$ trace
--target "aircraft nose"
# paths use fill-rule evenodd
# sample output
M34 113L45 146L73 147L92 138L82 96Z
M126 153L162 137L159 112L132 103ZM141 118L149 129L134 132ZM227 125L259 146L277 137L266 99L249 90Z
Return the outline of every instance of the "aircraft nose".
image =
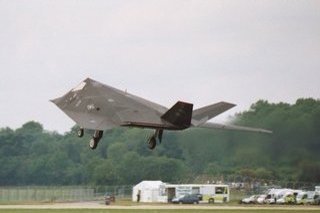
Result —
M51 99L50 101L57 105L59 105L62 101L62 97L58 97L60 98Z

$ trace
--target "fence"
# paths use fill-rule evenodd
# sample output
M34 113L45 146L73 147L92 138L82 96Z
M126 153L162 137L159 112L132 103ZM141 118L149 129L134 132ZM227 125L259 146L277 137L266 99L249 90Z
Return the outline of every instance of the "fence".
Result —
M9 187L11 188L5 187L7 188L0 188L0 202L29 202L33 201L42 202L67 201L78 201L93 200L95 196L94 189L90 188L81 188L59 187Z
M129 185L123 185L121 186L97 186L93 187L81 186L63 186L55 187L51 186L49 187L39 186L17 187L0 187L0 203L25 202L50 202L81 201L85 201L102 200L105 193L115 195L119 199L131 199L133 186ZM231 187L230 200L234 201L239 200L248 195L255 194L261 194L265 193L268 188L271 188L271 185L266 186L262 184L246 183L241 183L241 187L237 187L230 185ZM279 185L274 187L302 189L314 190L314 183L278 182Z
M44 202L79 201L90 201L100 199L102 199L105 193L113 194L119 198L131 198L132 190L132 186L112 186L80 187L65 186L53 187L32 186L28 187L0 187L0 202L4 203L11 202Z
M95 197L100 197L104 195L106 193L114 195L118 198L131 198L132 194L132 190L133 186L129 185L122 185L120 186L100 186L94 187L95 195Z

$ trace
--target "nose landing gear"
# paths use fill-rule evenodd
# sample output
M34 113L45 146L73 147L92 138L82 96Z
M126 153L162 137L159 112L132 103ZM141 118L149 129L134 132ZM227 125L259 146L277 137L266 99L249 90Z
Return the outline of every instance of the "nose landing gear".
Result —
M84 133L84 129L83 128L79 128L77 132L77 136L81 138L82 136L83 138Z

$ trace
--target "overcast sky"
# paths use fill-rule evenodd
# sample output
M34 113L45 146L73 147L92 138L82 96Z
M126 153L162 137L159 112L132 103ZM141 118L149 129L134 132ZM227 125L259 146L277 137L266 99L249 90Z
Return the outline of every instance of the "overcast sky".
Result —
M320 1L294 1L268 0L264 1L164 0L130 0L126 1L96 0L79 1L65 0L48 1L42 0L0 0L0 127L18 128L27 121L34 120L43 124L45 129L62 132L70 130L74 123L48 100L62 95L88 77L148 99L168 107L172 105L178 100L194 103L195 108L223 100L237 104L235 108L216 118L215 121L223 120L237 112L249 109L250 105L261 98L275 103L282 102L294 103L299 97L320 99Z

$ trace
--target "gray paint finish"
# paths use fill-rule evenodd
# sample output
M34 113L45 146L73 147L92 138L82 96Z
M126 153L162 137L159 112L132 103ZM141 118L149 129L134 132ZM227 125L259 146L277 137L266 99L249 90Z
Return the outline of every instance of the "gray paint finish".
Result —
M208 120L226 111L235 106L235 104L225 102L221 102L197 109L192 111L193 104L182 102L180 101L170 109L126 92L106 85L94 80L87 78L77 86L63 96L52 100L56 105L80 126L83 128L97 130L105 130L119 126L129 126L147 128L160 129L179 130L191 127L200 127L220 129L224 129L271 133L269 130L223 124L207 123Z

